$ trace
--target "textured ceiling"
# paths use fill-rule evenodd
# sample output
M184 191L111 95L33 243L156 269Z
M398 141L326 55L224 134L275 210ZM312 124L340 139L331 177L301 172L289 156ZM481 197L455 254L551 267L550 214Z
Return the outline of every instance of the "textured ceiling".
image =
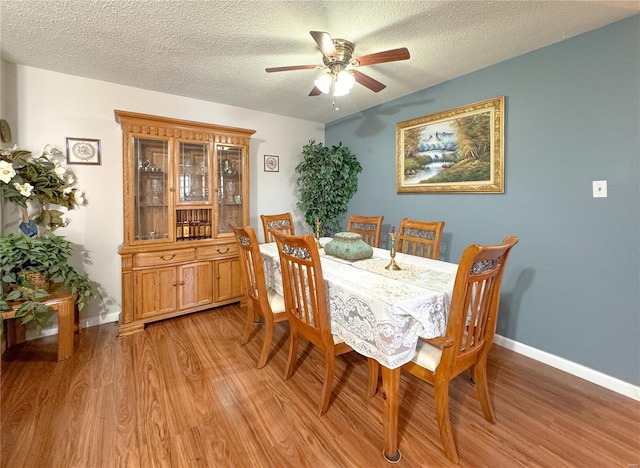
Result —
M551 44L639 13L640 1L520 1L516 0L372 1L147 0L0 0L0 36L2 57L9 62L178 95L320 122L327 122ZM355 57L398 47L408 47L411 60L362 67L358 69L388 86L377 94L357 84L348 96L335 99L340 111L334 111L330 96L307 97L318 74L317 69L266 74L266 67L322 64L322 56L310 35L310 30L327 31L335 38L343 38L355 43Z

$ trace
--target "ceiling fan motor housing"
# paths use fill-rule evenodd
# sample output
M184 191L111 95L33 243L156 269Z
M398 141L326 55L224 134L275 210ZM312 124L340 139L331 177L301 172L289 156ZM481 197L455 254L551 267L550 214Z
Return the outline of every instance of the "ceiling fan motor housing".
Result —
M352 42L342 39L333 39L333 43L337 53L336 56L329 57L323 56L323 64L330 69L332 73L336 74L343 70L351 61L352 55L354 51L354 45Z

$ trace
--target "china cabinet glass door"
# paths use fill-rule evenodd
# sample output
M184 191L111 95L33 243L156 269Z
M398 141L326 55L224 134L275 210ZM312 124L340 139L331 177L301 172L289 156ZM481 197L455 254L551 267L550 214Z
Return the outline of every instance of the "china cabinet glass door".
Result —
M138 138L133 138L135 198L134 207L134 218L135 240L144 240L165 239L169 238L168 180L169 156L168 141Z
M209 153L207 144L195 144L179 142L179 202L209 202Z
M218 179L219 183L218 190L218 203L219 209L217 233L231 233L232 231L229 225L232 221L238 225L242 225L243 221L243 179L244 175L243 156L243 149L239 147L217 145Z
M176 241L185 241L212 238L211 224L212 216L212 209L210 195L211 180L210 173L210 147L208 143L197 143L179 142L178 155L178 203L176 213Z

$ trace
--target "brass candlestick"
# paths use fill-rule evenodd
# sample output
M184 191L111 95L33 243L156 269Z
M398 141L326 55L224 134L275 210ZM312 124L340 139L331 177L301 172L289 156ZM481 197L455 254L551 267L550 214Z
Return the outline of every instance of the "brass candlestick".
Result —
M390 254L391 260L389 264L385 267L385 269L390 270L401 270L401 268L396 264L395 259L396 252L395 247L395 233L390 233L391 244L390 249Z
M317 244L318 249L322 249L323 247L321 243L320 242L320 230L321 224L319 219L316 219L315 239Z

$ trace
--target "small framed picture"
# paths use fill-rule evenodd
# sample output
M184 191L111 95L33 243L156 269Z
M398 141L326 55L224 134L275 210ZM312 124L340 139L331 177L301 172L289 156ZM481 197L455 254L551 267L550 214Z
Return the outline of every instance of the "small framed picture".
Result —
M67 137L66 140L66 148L67 164L77 164L100 165L101 163L100 139L77 138Z
M267 172L279 172L279 156L275 155L265 155L264 158L264 171Z

